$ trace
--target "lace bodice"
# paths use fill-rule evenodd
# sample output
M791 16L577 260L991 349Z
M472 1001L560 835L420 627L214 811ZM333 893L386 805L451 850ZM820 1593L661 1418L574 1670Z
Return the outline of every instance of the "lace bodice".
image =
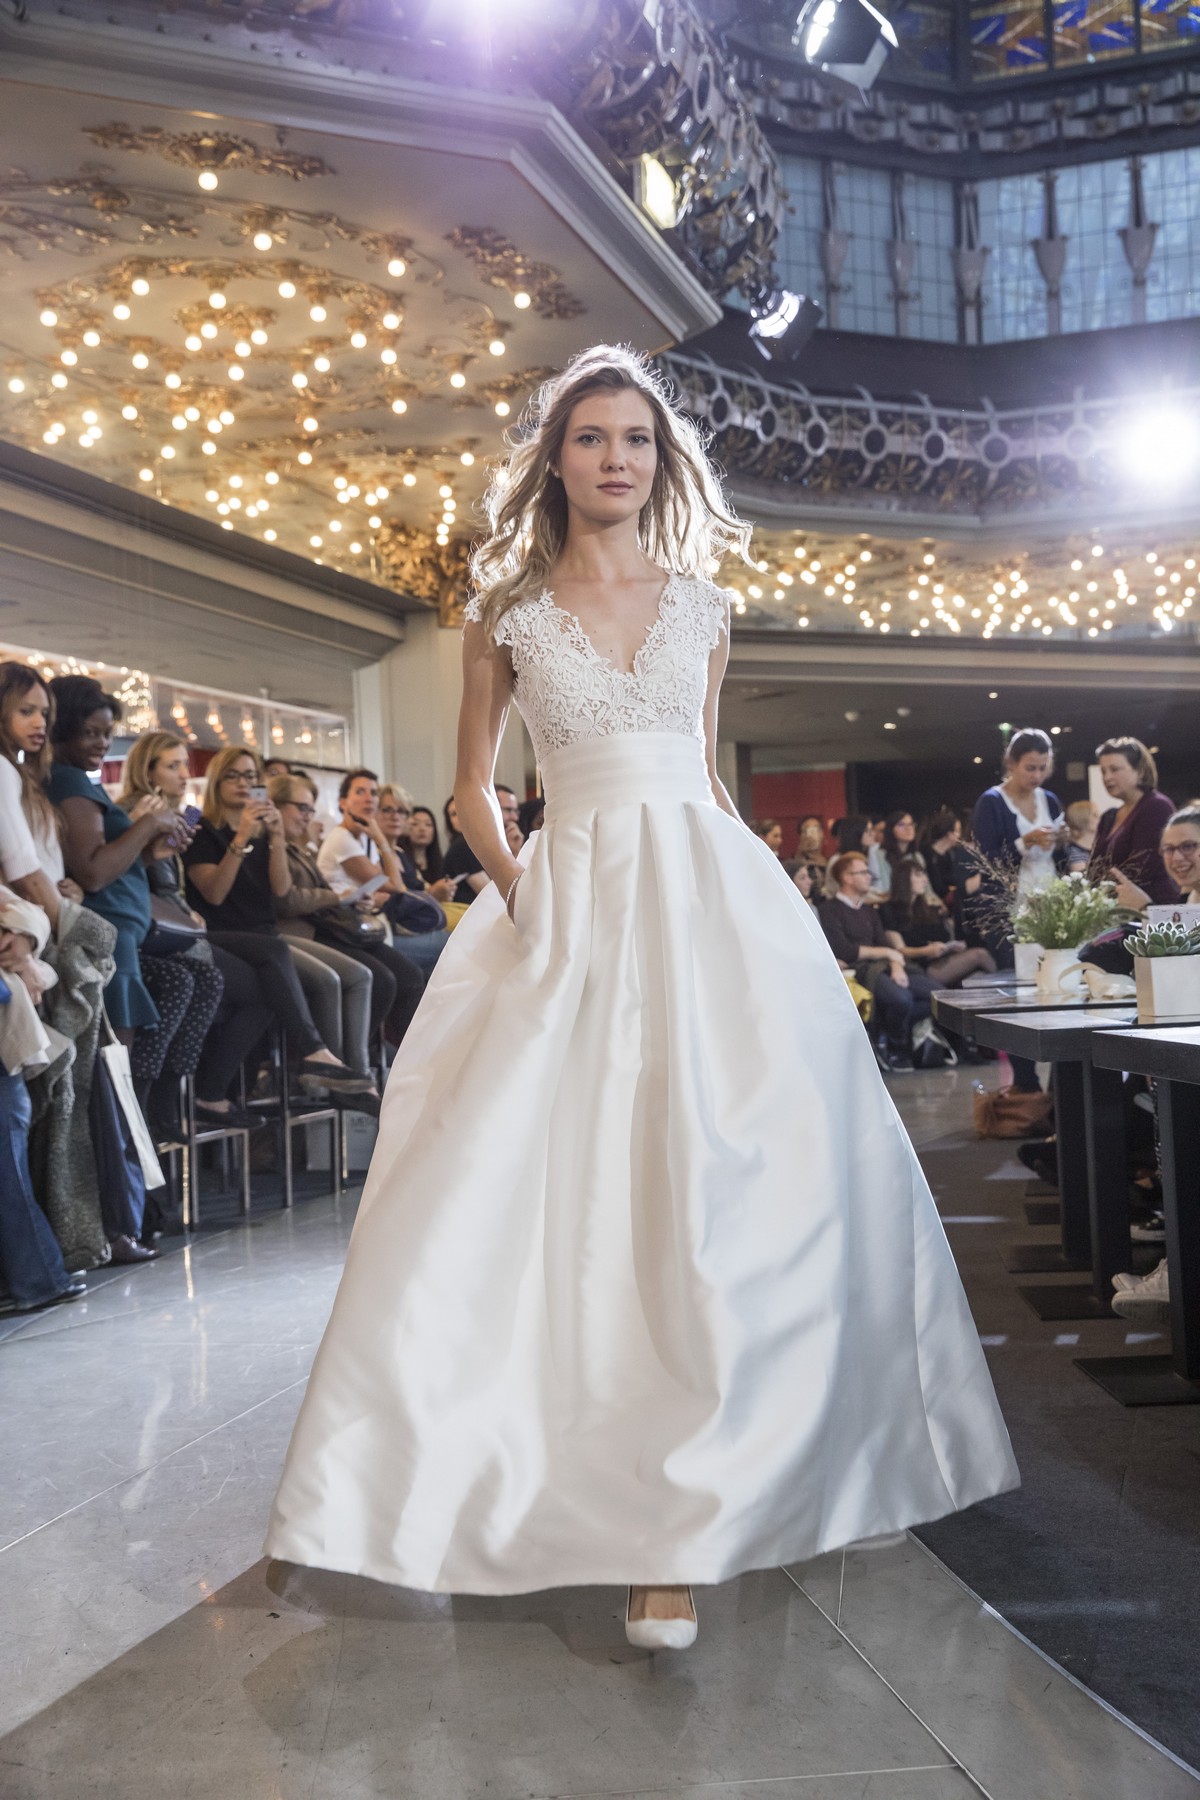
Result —
M629 732L660 732L702 737L710 652L728 626L728 600L724 591L703 579L672 575L665 584L655 617L629 671L622 671L596 650L576 617L557 605L549 591L511 607L498 622L493 641L508 646L514 673L513 697L531 735L537 757L580 740ZM481 604L474 596L465 609L466 620L481 621Z

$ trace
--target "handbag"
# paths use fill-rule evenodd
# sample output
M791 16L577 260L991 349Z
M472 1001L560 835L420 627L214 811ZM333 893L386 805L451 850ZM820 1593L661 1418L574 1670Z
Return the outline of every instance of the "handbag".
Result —
M166 1179L158 1159L155 1147L134 1089L128 1048L118 1040L105 1011L102 1015L102 1031L108 1040L99 1046L99 1056L104 1065L127 1129L129 1148L134 1154L141 1173L144 1187L147 1191L166 1185Z
M387 921L382 914L361 912L355 905L347 904L323 910L314 924L318 940L329 939L335 948L364 949L386 945L390 935Z
M420 935L447 929L447 916L440 904L427 894L407 892L390 898L385 910L394 928L403 935Z
M1034 1138L1048 1135L1053 1128L1053 1102L1051 1094L1043 1091L1023 1092L1010 1086L990 1091L977 1086L973 1098L973 1125L979 1138Z
M140 948L143 954L153 957L170 957L184 953L206 938L207 928L203 920L197 921L181 897L176 893L152 893L150 898L151 916L150 929Z

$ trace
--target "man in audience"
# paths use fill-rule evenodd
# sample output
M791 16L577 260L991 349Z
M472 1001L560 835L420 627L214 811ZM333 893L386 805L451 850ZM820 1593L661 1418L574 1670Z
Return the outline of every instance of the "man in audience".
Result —
M882 1035L876 1050L882 1064L890 1073L912 1070L911 1034L914 1023L930 1016L934 983L920 971L907 967L903 953L888 944L877 909L865 903L873 882L866 855L851 850L835 858L828 873L835 892L820 908L821 925L842 969L852 971L856 980L873 995L875 1013Z

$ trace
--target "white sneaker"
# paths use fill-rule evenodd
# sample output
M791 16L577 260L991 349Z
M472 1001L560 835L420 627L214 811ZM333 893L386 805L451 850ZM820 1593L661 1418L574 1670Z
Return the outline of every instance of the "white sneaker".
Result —
M1144 1318L1150 1313L1164 1318L1169 1304L1168 1266L1165 1257L1152 1272L1142 1279L1127 1276L1115 1278L1133 1284L1123 1287L1115 1293L1111 1308L1118 1316L1128 1318Z
M693 1595L689 1586L686 1599L692 1616L666 1619L647 1619L633 1622L629 1616L632 1597L632 1587L628 1592L625 1627L626 1637L631 1645L649 1650L683 1650L693 1646L698 1634L698 1626Z

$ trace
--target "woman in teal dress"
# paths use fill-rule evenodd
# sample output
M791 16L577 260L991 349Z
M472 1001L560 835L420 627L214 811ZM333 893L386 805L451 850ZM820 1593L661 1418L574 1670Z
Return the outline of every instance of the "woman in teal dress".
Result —
M113 802L96 779L111 745L114 724L121 718L121 704L90 677L66 676L50 682L55 709L50 731L54 760L49 783L49 795L62 814L65 831L65 858L69 875L84 889L85 905L110 921L117 931L116 970L105 990L105 1008L116 1032L127 1044L138 1027L158 1024L159 1014L140 974L138 949L151 929L150 893L143 856L180 847L181 822L165 803L148 796L130 814Z

